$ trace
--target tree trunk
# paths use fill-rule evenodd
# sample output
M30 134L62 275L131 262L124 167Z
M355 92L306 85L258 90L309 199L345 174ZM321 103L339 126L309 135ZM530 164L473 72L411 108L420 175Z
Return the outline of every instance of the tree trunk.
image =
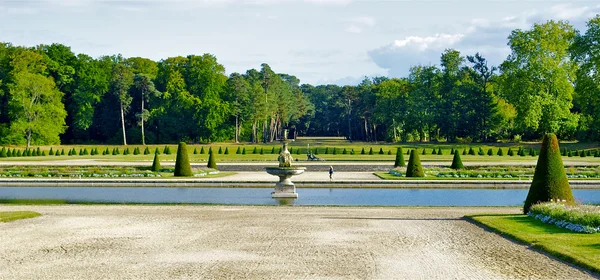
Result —
M141 110L141 127L142 141L142 145L146 145L145 142L144 120L144 103L143 94L142 92Z
M364 118L364 127L365 135L366 139L365 139L368 143L369 139L369 135L368 126L367 120L368 119Z
M235 124L235 143L239 143L239 118L237 114L236 113Z
M268 138L267 131L267 119L265 119L263 126L263 143L267 143L268 139L266 138Z
M252 125L252 143L256 143L257 141L257 121L255 120Z
M30 148L31 141L31 137L32 133L31 127L29 127L27 133L27 148Z
M127 145L126 138L125 126L124 119L124 113L123 104L121 101L120 105L121 121L122 126L123 140L123 145Z

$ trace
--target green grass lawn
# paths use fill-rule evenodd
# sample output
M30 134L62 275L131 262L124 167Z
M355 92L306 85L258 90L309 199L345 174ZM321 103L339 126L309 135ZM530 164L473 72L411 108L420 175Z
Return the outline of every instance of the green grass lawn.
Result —
M472 215L465 218L483 225L500 234L548 253L568 262L573 263L596 273L600 273L600 234L590 234L576 233L551 225L546 224L525 215Z
M40 213L29 211L10 211L6 212L0 212L0 222L8 222L23 219L25 219L37 217L41 215Z

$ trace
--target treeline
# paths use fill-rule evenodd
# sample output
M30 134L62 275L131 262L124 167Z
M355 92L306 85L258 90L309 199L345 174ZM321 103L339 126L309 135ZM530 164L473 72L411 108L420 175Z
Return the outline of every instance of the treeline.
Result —
M30 48L0 42L0 143L35 145L66 143L175 143L181 141L192 143L205 143L219 141L272 142L281 135L283 128L291 128L292 136L344 136L352 140L371 141L420 141L481 142L503 140L538 139L543 133L554 132L564 139L597 140L600 132L600 73L600 15L590 20L585 33L580 33L565 21L551 21L535 25L529 30L515 30L507 37L511 53L499 66L491 66L480 53L466 55L450 48L442 53L439 66L413 66L408 77L390 79L385 77L367 78L357 86L313 85L303 84L294 76L276 73L266 63L243 74L225 75L225 67L211 54L172 57L156 62L142 57L124 58L119 55L94 58L84 54L74 54L69 47L60 44L42 45Z

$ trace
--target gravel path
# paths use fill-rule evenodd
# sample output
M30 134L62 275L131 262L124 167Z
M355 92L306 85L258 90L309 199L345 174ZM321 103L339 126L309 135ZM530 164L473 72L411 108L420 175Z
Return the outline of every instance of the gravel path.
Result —
M489 232L461 219L463 215L471 213L518 213L518 208L382 208L304 207L167 206L5 206L0 206L0 211L30 210L41 212L43 217L0 224L0 279L59 279L140 278L167 279L175 278L210 279L228 278L233 279L322 279L326 278L397 279L504 279L525 278L548 279L585 279L593 276Z

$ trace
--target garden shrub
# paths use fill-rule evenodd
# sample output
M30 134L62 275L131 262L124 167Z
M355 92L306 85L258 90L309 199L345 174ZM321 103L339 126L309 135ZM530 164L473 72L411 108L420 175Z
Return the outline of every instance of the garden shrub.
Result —
M324 154L329 154L329 149L330 148L326 147Z
M0 157L7 157L7 155L5 147L3 147L0 151Z
M462 155L467 155L467 150L465 149L463 149Z
M209 155L208 164L207 162L207 167L210 168L217 170L218 168L217 169L216 159L214 153L211 152Z
M154 155L155 154L159 154L160 156L161 153L158 147L156 148L155 149Z
M89 155L89 153L87 149L88 148L84 148L83 153L83 155Z
M441 148L438 148L437 156L438 155L443 155L443 153Z
M149 148L147 147L145 147L144 152L143 154L146 155L150 154Z
M455 153L455 149L453 148L451 148L450 154L453 155Z
M478 155L482 156L486 154L484 152L482 148L483 147L479 147L478 151Z
M403 147L398 147L397 150L394 166L395 167L402 167L406 165L404 159L402 148Z
M533 179L523 209L524 213L527 214L531 206L538 203L551 201L553 199L565 200L569 204L574 204L574 198L566 175L561 156L557 137L553 133L545 134L542 142L541 149L535 170Z
M198 154L197 148L194 148L193 153L194 154Z
M163 154L167 155L170 154L170 150L169 150L168 146L165 146L163 149Z
M489 148L487 154L489 156L493 156L493 152L492 148Z
M410 152L412 151L408 150L407 151L406 155L410 155Z
M424 172L422 167L421 164L419 156L416 152L416 150L412 150L411 153L407 167L406 173L406 177L424 177Z
M11 154L13 154L10 148L8 148L6 153L7 155L7 157L12 157L13 155Z
M152 171L157 172L162 169L159 158L159 154L155 154L154 157L153 163L151 169Z
M129 148L127 148L123 151L123 155L129 155L130 153Z
M245 146L242 150L242 154L245 155L246 154L246 150Z
M388 150L387 155L392 155L392 151L390 150Z
M45 150L44 152L43 150L41 156L46 156Z
M252 154L253 152L253 154L257 154L257 147L254 147Z
M240 146L238 146L236 152L236 154L241 154L241 150Z
M342 154L346 155L347 153L347 151L345 147L342 152Z
M436 155L437 153L437 151L434 147L431 152L432 155Z
M381 148L380 147L379 154L379 155L383 155L384 153L383 149Z
M337 150L334 146L332 149L332 152L333 150L332 154L335 155L337 154Z
M297 148L296 150L296 154L299 155L300 153L300 148Z
M587 150L587 151L586 155L589 156L591 156L591 150ZM39 149L39 148L38 147L38 149Z
M504 152L503 152L502 148L499 148L497 154L499 156L504 156Z
M22 155L21 151L19 149L17 152L17 157L21 157Z
M139 155L140 153L139 147L135 147L137 148L134 148L134 150L133 154L135 155Z
M265 154L264 153L263 147L261 147L260 152L261 155Z
M464 166L461 159L460 154L457 152L455 152L453 158L452 163L450 167L452 169L460 169L464 168Z
M275 147L272 147L271 154L275 154Z
M190 164L187 152L186 143L182 142L180 142L178 146L176 158L176 160L174 172L174 176L181 177L186 177L194 175L192 173Z
M61 149L61 154L60 152L61 157L63 155L65 155L64 149Z
M27 156L32 156L32 151L29 149L27 149Z
M361 151L361 155L365 155L365 153L364 146Z
M599 150L595 150L594 155L594 157L600 157L600 154Z
M229 154L228 147L226 147L224 153L225 154Z
M317 155L319 154L319 149L315 147L314 154Z
M586 157L587 156L586 152L582 150L579 154L580 154L580 157Z
M373 155L373 151L371 146L368 154L370 155Z
M470 155L475 155L475 152L473 148L471 147L470 146L468 153Z
M41 156L41 149L38 147L36 150L36 156Z
M205 151L203 145L200 150L200 154L205 154Z
M567 152L568 153L566 148L564 148L562 152L562 156L567 156Z

